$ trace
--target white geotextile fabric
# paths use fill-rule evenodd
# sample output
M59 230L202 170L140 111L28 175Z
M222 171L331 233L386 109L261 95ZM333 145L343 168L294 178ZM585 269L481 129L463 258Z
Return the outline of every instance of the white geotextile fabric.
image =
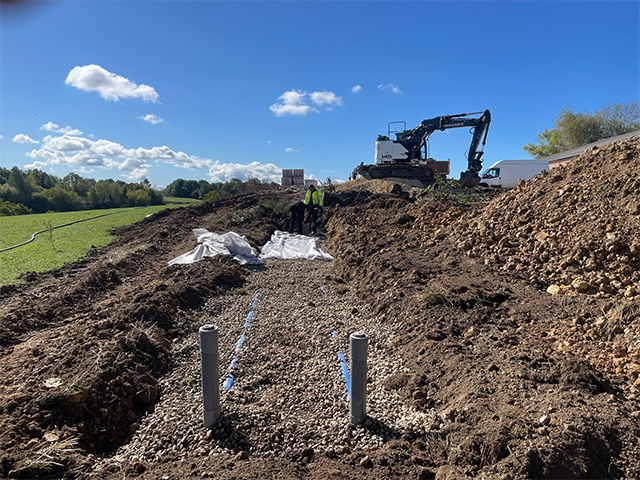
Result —
M219 255L230 256L241 264L263 264L265 258L292 259L323 260L332 261L333 257L318 248L316 238L279 231L274 232L269 242L263 246L259 258L256 250L250 246L245 237L233 232L222 234L212 233L205 229L194 229L193 232L199 244L195 249L169 261L168 265L181 264L191 264L208 257Z
M289 259L324 260L330 261L334 259L332 256L317 247L317 238L293 234L281 231L275 231L269 242L262 247L260 257L262 259L268 258Z
M193 232L196 237L197 241L200 245L191 251L184 254L168 262L169 265L180 264L191 264L199 261L207 257L212 257L219 255L230 256L241 264L250 264L252 265L265 263L257 256L257 251L247 242L246 237L240 235L234 232L229 232L225 234L220 234L212 233L205 229L193 229Z

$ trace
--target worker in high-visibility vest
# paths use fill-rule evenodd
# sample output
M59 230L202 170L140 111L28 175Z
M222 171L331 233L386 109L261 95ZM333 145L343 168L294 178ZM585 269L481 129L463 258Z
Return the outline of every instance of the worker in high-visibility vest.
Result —
M316 233L317 227L317 223L318 215L322 213L323 209L323 193L316 189L314 185L310 185L303 202L308 212L308 216L312 217L311 218L311 233Z

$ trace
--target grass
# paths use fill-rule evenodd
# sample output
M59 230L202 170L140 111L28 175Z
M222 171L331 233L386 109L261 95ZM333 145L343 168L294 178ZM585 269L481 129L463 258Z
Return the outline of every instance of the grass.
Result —
M163 197L163 200L168 204L189 204L202 203L202 200L190 198L170 197Z
M635 321L640 315L640 301L635 300L630 302L623 302L614 306L607 312L598 325L601 337L607 341L613 341L617 335L624 333L625 327Z
M435 305L443 303L446 301L451 303L450 297L450 293L443 289L434 289L425 287L422 291L418 293L418 300L420 304L425 305Z
M0 250L29 240L32 234L42 230L47 230L38 235L33 242L11 250L0 252L0 285L18 284L22 275L28 272L45 272L59 268L84 256L92 246L98 247L107 245L115 238L110 232L113 228L133 224L148 215L167 208L179 208L181 205L164 205L132 209L117 209L38 214L0 217ZM56 226L113 212L119 213L56 229Z
M461 203L470 203L482 201L482 196L473 190L467 188L461 187L458 181L452 178L447 178L437 177L435 183L423 189L420 194L416 202L418 205L434 201L447 201L452 200Z

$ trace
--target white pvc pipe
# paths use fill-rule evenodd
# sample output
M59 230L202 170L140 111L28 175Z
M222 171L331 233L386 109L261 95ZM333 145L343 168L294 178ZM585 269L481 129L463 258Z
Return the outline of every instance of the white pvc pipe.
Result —
M350 335L350 360L351 364L350 381L350 423L357 425L364 423L366 416L366 394L367 372L367 351L368 339L367 335L361 332L357 332Z
M218 328L214 325L205 325L199 328L201 353L202 377L203 415L203 423L205 428L211 428L217 423L221 415L220 403L219 380L218 338Z

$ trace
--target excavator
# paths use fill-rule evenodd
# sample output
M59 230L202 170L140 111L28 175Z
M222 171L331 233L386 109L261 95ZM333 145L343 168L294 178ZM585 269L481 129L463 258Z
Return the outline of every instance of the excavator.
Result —
M465 113L454 115L440 116L424 120L413 129L407 130L392 131L392 125L405 122L389 122L388 136L378 135L375 147L375 165L360 164L352 173L352 177L362 176L372 179L379 179L392 177L416 179L428 184L434 182L436 176L445 177L449 174L449 161L438 161L427 156L426 143L432 133L438 130L443 131L450 128L471 127L472 139L470 147L467 153L468 168L465 172L461 172L459 183L465 187L477 186L480 181L479 173L482 167L481 160L491 118L489 109L483 112ZM393 132L396 136L395 141L389 138ZM479 150L481 139L483 144Z

